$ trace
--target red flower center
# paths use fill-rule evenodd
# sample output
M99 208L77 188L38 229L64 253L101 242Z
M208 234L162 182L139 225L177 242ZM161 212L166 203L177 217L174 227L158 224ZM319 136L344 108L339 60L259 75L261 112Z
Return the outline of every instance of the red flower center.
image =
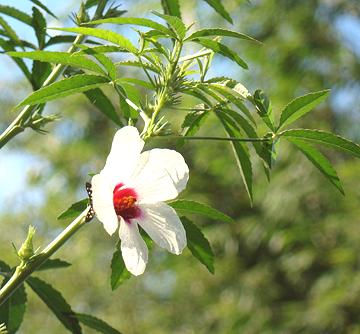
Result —
M124 184L120 183L115 186L113 193L113 202L115 211L117 215L122 217L125 221L129 222L130 219L137 218L141 215L141 210L136 204L137 198L137 194L134 189L130 188L124 188Z

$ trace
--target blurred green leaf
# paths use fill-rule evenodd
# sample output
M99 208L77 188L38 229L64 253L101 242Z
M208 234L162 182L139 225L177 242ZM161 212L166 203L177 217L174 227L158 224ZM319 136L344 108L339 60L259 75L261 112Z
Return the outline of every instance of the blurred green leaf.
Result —
M251 203L252 205L253 200L253 196L252 185L253 181L252 176L252 166L247 146L243 143L234 141L231 141L231 145L233 149L237 164L239 168L243 181ZM216 112L217 115L224 127L229 137L242 138L241 134L235 123L220 111L220 112Z
M32 93L15 107L16 108L26 105L32 105L42 103L62 97L68 96L72 94L83 92L90 89L109 83L109 80L105 77L93 75L82 74L61 80L50 85L44 87Z
M320 152L315 148L304 141L300 139L296 139L291 137L287 137L287 140L294 144L312 163L344 196L344 191L335 169L333 167L326 157Z
M7 35L10 39L16 41L20 46L21 44L21 42L17 34L16 33L3 17L0 16L0 26L2 26L4 30L7 34Z
M228 58L233 61L237 63L240 66L245 69L248 69L248 67L244 60L238 55L238 53L230 49L230 48L223 44L214 40L212 40L204 38L195 38L191 40L191 41L199 44L206 48L210 49L216 53Z
M128 39L123 36L112 31L99 29L97 28L78 27L76 28L52 28L50 29L71 32L91 36L111 42L119 46L132 53L137 54L138 50Z
M101 333L106 334L122 334L102 320L90 315L77 313L73 315L82 323L88 327L93 329Z
M85 56L77 54L72 54L65 52L41 51L33 51L29 52L7 52L12 57L26 58L40 61L44 62L48 62L58 64L70 65L78 68L87 69L91 71L96 72L100 74L105 74L104 70L98 65L96 63Z
M193 33L185 39L185 41L189 41L200 37L217 36L232 37L236 38L243 39L255 42L260 42L255 39L245 34L240 33L238 32L225 29L221 28L205 28L207 29L202 29L197 31Z
M279 133L279 137L290 137L294 139L299 139L309 141L314 143L321 144L343 151L356 157L360 159L360 145L353 142L340 136L327 132L321 130L301 129L291 129Z
M230 223L234 222L232 218L225 214L209 206L195 201L189 200L178 200L167 203L174 209L181 214L187 213L190 214L197 214L205 216L211 219L225 222Z
M67 262L60 259L48 259L39 267L35 270L40 271L52 269L56 269L65 268L71 266L71 264Z
M212 250L210 244L200 229L191 221L185 217L181 217L181 220L184 226L186 232L187 242L187 246L195 258L199 260L202 264L206 266L210 273L215 274L214 261L214 255Z
M122 283L131 277L131 273L127 270L123 259L122 256L120 248L120 242L118 242L117 246L112 258L111 265L111 289L114 290L118 288Z
M35 32L36 37L37 37L39 48L40 50L44 48L45 47L46 27L46 21L44 17L40 11L35 7L33 7L32 12L33 10L32 22L32 26Z
M10 16L30 26L32 26L32 17L26 13L19 10L13 7L4 5L0 5L0 13Z
M98 20L90 22L90 24L103 24L108 23L117 24L121 25L126 24L141 26L151 28L162 33L167 36L175 36L173 32L169 29L163 25L149 19L143 18L126 17L122 18L111 18Z
M280 121L278 126L278 130L292 123L310 111L319 104L326 99L330 91L331 90L324 90L322 91L316 92L301 96L293 100L285 107L281 113Z
M22 59L18 59L13 57L11 57L12 59L18 66L21 70L22 72L29 81L31 84L32 82L32 78L31 73L25 63ZM8 52L11 51L15 51L15 49L8 41L4 41L6 40L0 38L0 45L4 51Z
M123 125L117 113L116 112L115 108L109 98L105 95L101 89L97 88L96 88L84 92L84 93L93 105L97 107L102 113L110 119L116 124L122 127Z
M59 320L68 330L74 334L81 334L82 332L81 328L78 321L74 315L75 314L60 292L53 288L52 286L38 278L34 277L29 277L26 282L31 288L38 296L49 308Z
M58 19L56 15L55 17L55 13L54 15L53 12L48 9L48 7L47 7L38 0L29 0L41 8L54 18L57 19Z
M228 21L228 22L233 23L233 21L230 15L226 10L222 4L221 0L203 0L207 3L219 14Z
M180 9L179 0L161 0L161 4L164 12L164 14L168 15L175 16L181 19L181 13Z
M75 219L79 214L85 210L88 205L88 197L77 202L72 204L69 208L60 214L60 215L56 218L60 220L67 219Z
M186 34L186 27L185 25L179 17L173 16L168 15L159 13L160 12L153 11L153 13L167 22L170 27L174 32L178 38L179 40L183 40Z

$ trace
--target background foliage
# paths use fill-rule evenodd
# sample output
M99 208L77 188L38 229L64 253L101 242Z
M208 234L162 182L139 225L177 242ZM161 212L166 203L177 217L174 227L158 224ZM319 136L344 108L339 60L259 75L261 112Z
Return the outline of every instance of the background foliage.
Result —
M175 257L155 247L146 274L138 278L131 278L112 293L109 278L111 257L116 240L110 240L99 223L93 221L58 254L74 264L69 268L37 275L59 288L77 313L92 313L107 321L124 333L297 333L360 333L359 311L360 307L359 244L360 238L359 213L360 186L358 179L360 168L359 162L332 151L326 154L336 165L346 193L346 198L337 192L307 160L285 143L277 159L269 186L259 165L255 165L254 206L250 206L227 143L203 143L191 142L180 148L172 141L166 143L183 152L191 170L190 184L183 196L209 203L235 218L235 223L217 223L196 217L196 222L202 224L216 254L215 275L211 274L186 251L182 257ZM263 41L263 46L228 41L250 65L250 72L241 71L223 58L215 59L214 75L226 74L246 83L252 90L259 86L267 92L277 111L295 96L328 88L332 89L330 99L313 113L298 123L344 134L359 141L359 47L352 36L359 30L359 7L356 1L252 1L230 1L223 1L234 22L233 27L202 1L181 1L184 22L207 26L227 26ZM62 121L49 126L50 134L42 136L29 131L15 138L1 154L0 176L2 180L0 226L0 257L13 265L17 257L9 252L12 240L22 240L29 222L38 227L36 246L44 244L67 223L55 219L62 210L85 195L83 183L89 171L98 171L104 161L115 127L82 96L76 95L48 105L52 113L61 112ZM63 328L34 295L29 293L28 311L20 333L47 333L50 327L54 333L63 333ZM14 69L10 80L2 79L0 98L5 112L30 90L27 83L18 80ZM161 10L159 1L129 2L122 4L131 16L146 15L151 8ZM200 134L224 134L209 118ZM1 112L0 126L5 127L14 116ZM173 119L183 119L182 111L174 111ZM27 176L22 182L18 180L25 171ZM163 141L150 143L155 146L164 145ZM67 1L66 6L74 9L74 3Z

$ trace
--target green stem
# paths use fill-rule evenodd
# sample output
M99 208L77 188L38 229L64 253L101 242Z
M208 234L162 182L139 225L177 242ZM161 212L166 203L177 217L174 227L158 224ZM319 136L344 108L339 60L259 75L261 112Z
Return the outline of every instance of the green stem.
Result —
M19 114L13 121L3 132L0 136L0 149L10 140L18 134L25 130L26 126L23 124L28 120L31 115L36 109L38 105L26 105L23 109ZM53 69L43 84L42 87L49 85L57 80L57 79L61 74L66 67L66 65L57 64ZM76 49L76 45L80 43L84 40L85 36L83 35L78 35L71 46L67 52L70 53L74 52Z
M36 270L58 250L69 239L86 223L86 216L90 208L91 207L87 207L70 225L47 246L40 253L24 264L17 266L14 273L7 283L1 288L0 293L0 305L2 305L25 281L32 273Z
M162 109L167 100L167 97L169 89L169 83L171 80L178 64L182 48L182 43L176 40L172 54L171 61L170 65L165 76L164 89L162 89L159 95L150 121L147 127L147 136L151 136L155 124L156 118Z

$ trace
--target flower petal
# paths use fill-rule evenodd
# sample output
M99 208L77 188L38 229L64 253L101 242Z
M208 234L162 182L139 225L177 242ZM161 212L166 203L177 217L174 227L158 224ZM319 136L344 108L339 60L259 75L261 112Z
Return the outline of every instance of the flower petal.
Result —
M140 275L144 272L148 259L148 250L146 245L139 232L137 224L134 220L129 223L121 218L120 225L119 234L121 241L121 250L125 265L129 272L136 276Z
M139 195L138 199L139 203L155 203L161 201L169 200L177 197L180 192L185 188L189 177L189 169L184 159L181 154L173 150L165 149L154 149L142 153L137 168L132 177L131 184Z
M143 213L143 217L137 220L141 226L154 241L161 247L166 249L171 253L179 255L187 244L185 230L175 210L166 204L161 202L154 204L145 204L140 206Z
M116 132L112 144L111 150L107 158L106 163L101 173L105 175L109 180L110 184L114 186L120 182L125 183L132 174L139 160L141 151L143 150L144 142L140 137L138 130L132 126L125 126Z
M92 189L93 205L95 213L98 218L103 224L106 231L111 235L115 232L118 226L118 218L114 209L113 202L113 187L109 184L108 179L101 174L96 174L98 175L93 176L91 183L92 183Z

